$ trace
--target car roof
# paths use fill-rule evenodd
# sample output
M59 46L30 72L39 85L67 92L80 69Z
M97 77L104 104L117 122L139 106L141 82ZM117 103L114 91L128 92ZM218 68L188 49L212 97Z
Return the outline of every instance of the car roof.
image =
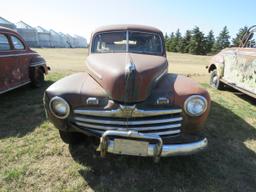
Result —
M113 25L103 26L98 28L94 31L92 35L99 32L111 31L126 30L131 30L144 31L151 32L162 33L161 30L158 29L154 27L142 25L128 24L124 24L120 25Z

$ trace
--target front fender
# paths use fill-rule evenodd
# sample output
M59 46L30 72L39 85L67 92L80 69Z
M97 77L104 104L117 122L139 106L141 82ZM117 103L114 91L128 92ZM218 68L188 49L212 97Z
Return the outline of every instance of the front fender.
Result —
M208 67L208 71L209 73L215 69L217 70L217 74L219 78L223 77L224 73L224 57L222 53L220 53L216 55L211 59L210 64Z
M183 109L186 99L192 95L200 95L206 98L208 107L205 113L198 117L192 117L188 115L183 111L183 120L184 118L183 127L185 132L193 132L202 129L205 122L208 116L210 109L211 101L208 91L200 87L200 85L190 78L181 75L173 74L168 74L163 77L163 78L158 86L158 88L162 89L163 90L167 90L167 86L168 87L170 94L170 100L172 104L173 105Z
M38 55L33 56L30 62L30 66L29 64L30 69L32 69L36 67L40 67L46 75L47 73L48 75L48 70L50 70L49 66L48 68L46 62L44 58L37 54Z

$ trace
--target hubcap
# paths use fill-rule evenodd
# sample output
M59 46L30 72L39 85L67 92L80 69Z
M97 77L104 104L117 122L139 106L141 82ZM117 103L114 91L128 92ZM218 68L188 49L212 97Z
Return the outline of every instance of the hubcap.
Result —
M210 81L210 85L215 88L219 87L218 86L218 82L219 80L217 74L212 74L211 80Z

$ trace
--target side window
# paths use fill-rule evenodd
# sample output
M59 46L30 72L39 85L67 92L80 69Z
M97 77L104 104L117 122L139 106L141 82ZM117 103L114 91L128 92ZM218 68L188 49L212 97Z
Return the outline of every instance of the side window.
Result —
M7 36L6 36L2 34L0 34L0 51L6 51L11 49Z
M18 50L24 50L25 48L25 47L21 41L16 37L15 36L11 36L11 39L13 43L14 48Z

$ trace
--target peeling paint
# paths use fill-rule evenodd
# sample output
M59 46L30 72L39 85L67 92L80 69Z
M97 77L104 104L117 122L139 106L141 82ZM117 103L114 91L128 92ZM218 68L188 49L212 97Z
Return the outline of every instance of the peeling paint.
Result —
M256 58L253 54L249 55L247 49L246 54L243 54L243 50L241 48L239 51L235 51L232 53L225 54L224 57L225 62L224 65L224 74L223 79L224 79L228 82L233 84L238 87L246 90L255 94L256 94ZM255 51L252 52L255 54Z

